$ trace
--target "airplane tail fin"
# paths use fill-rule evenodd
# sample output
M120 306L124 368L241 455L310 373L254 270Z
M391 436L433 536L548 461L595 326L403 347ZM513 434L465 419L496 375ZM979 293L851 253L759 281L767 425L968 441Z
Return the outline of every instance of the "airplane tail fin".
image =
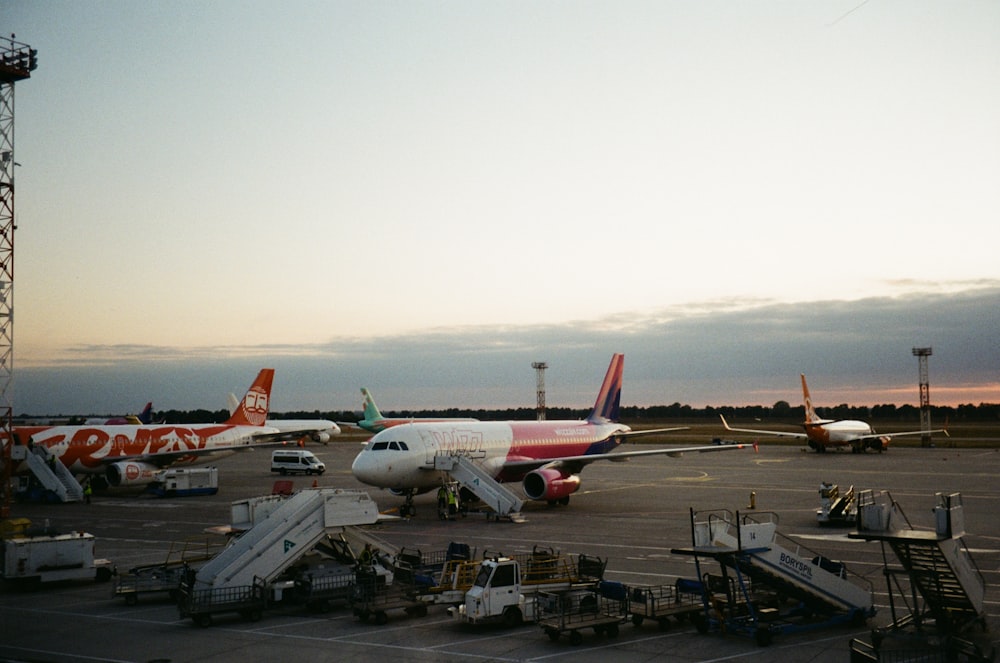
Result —
M152 402L147 402L147 403L141 412L136 416L141 424L152 424Z
M623 373L623 354L617 352L612 358L593 409L586 420L592 423L605 423L618 421Z
M374 401L374 400L367 388L362 387L361 389L364 399L363 406L364 404L363 419L369 421L376 421L382 419L383 417Z
M275 369L265 368L259 372L254 382L233 414L225 423L231 425L241 425L264 426L268 414L271 389Z
M803 393L803 399L805 410L805 424L813 424L820 423L822 420L816 413L812 403L809 391L807 386L806 379L804 374L800 374Z

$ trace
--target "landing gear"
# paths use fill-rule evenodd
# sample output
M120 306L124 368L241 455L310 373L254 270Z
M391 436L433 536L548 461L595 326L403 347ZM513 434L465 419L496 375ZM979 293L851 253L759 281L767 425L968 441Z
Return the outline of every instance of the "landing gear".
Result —
M405 503L399 507L399 515L402 517L412 517L416 515L415 508L413 503L414 491L410 490L405 493Z

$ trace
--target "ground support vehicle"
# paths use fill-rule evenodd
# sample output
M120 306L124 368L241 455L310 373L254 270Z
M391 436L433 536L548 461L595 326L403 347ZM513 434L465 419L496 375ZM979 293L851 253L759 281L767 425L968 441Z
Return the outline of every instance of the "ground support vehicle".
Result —
M67 534L56 534L48 530L33 533L30 528L20 533L0 540L3 554L2 579L8 583L21 584L32 584L70 580L86 579L105 582L111 579L115 572L113 564L109 560L95 557L95 536L84 532L75 532Z
M552 593L597 586L603 576L606 560L579 554L574 561L572 557L536 547L531 554L524 556L486 558L478 563L474 577L459 605L448 610L454 618L464 623L477 624L501 621L510 626L516 626L524 621L535 622L539 616L534 598L540 591Z
M188 583L182 583L178 589L178 610L181 618L191 618L194 623L202 627L212 626L216 614L236 612L249 621L259 621L268 603L265 583L258 579L252 585L240 586L231 586L203 589L193 589Z
M610 638L618 637L619 625L625 622L627 615L627 600L620 596L609 596L598 587L554 593L542 592L535 596L536 608L539 615L538 624L552 641L556 641L563 635L567 635L571 644L576 645L582 643L582 631L592 628L597 635L603 634Z
M160 497L173 497L207 495L215 495L218 491L218 470L214 467L198 467L194 468L179 469L173 468L159 471L154 474L154 480L145 491Z
M172 545L163 563L144 565L133 567L126 573L118 575L114 584L112 595L123 597L127 605L135 605L143 595L156 594L166 594L176 601L177 591L186 571L212 558L224 546L220 538L206 538L202 540L188 540L180 544Z
M698 630L703 633L713 629L753 636L761 647L769 645L776 634L803 631L838 624L863 625L875 612L871 582L856 576L850 577L845 566L807 549L796 541L788 548L781 546L778 539L776 513L759 512L741 517L724 510L696 514L692 508L691 515L693 547L673 549L672 553L693 556L703 590L703 611L692 617ZM720 574L712 574L702 569L709 560L718 562Z
M965 542L964 509L960 493L937 493L934 514L935 526L933 531L914 527L900 505L887 493L866 490L859 493L858 529L848 534L848 538L880 542L891 617L890 624L871 630L871 644L855 639L851 643L851 662L884 661L901 662L916 661L957 661L984 663L996 660L994 640L987 631L986 581Z
M650 586L633 586L628 588L628 612L633 625L640 626L647 620L657 621L660 630L669 630L671 616L679 622L702 611L702 587L699 581L680 578L673 584Z
M849 527L855 524L857 516L857 510L854 487L850 486L842 495L838 485L825 482L820 485L819 491L821 506L817 513L817 521L820 526L844 526Z

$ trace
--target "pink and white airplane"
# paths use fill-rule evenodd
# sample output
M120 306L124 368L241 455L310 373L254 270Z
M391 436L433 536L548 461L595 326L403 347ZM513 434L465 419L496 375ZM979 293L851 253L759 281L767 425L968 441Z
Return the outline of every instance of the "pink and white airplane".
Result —
M622 383L623 354L614 354L592 411L586 420L554 421L458 422L413 422L386 429L373 436L353 461L352 472L358 480L369 485L388 489L407 498L401 513L413 513L412 496L435 488L450 480L447 472L435 470L435 455L464 455L501 482L522 481L523 492L529 499L564 504L580 486L579 472L587 465L598 460L620 461L637 456L660 455L676 456L686 452L710 452L736 450L750 445L716 445L643 450L609 453L629 437L681 430L685 427L634 431L617 421Z
M796 438L805 440L810 448L822 453L831 447L850 446L853 453L863 453L867 449L872 449L880 453L888 448L892 436L902 436L921 435L926 431L909 431L886 434L877 434L869 423L856 420L830 420L820 418L814 409L804 374L800 374L805 410L804 432L800 433L737 428L732 428L720 413L720 417L726 430L764 435ZM942 432L948 435L944 428L927 432L933 433Z
M300 439L309 432L299 430L291 433L264 425L268 413L274 369L266 368L261 370L235 412L225 423L185 425L92 425L60 426L20 426L13 429L16 444L45 448L49 454L75 474L103 475L111 485L143 485L152 482L156 471L172 465L203 463L254 445ZM27 471L27 467L14 469Z

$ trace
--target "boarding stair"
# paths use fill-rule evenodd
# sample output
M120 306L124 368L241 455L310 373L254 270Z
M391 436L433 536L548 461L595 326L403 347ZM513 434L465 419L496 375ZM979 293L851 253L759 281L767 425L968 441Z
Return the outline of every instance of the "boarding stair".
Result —
M695 544L704 543L721 562L738 571L755 586L766 587L803 603L817 614L852 613L859 611L867 616L874 614L871 587L862 587L850 580L845 566L796 544L794 550L778 543L777 515L763 512L752 516L737 516L735 522L723 521L726 526L702 526L702 539ZM700 524L696 523L696 536Z
M194 579L194 589L218 589L251 586L261 582L269 582L312 549L326 536L337 529L355 525L374 524L379 516L377 506L365 492L334 489L305 489L277 503L270 504L264 517L254 519L251 527L232 541L230 545L209 562L200 567Z
M490 473L484 470L466 455L441 454L434 457L434 466L436 470L445 471L465 488L474 494L494 511L496 516L517 521L521 520L520 513L524 503L516 494L492 477Z
M45 449L41 447L33 447L28 449L24 459L33 475L45 489L50 491L54 494L63 502L75 502L82 501L84 496L83 488L66 466L56 459Z
M913 624L918 627L929 620L944 633L960 633L973 623L985 624L985 581L964 543L964 516L960 494L937 494L938 503L935 509L935 532L914 529L898 504L886 494L888 502L879 499L872 490L862 492L859 498L859 531L850 533L848 537L882 542L885 575L890 586L889 597L893 615L893 629ZM909 614L897 614L897 597L909 610ZM891 566L886 547L896 556L900 566ZM909 592L899 581L904 577L909 579ZM924 601L919 605L918 596Z
M796 632L838 624L860 625L875 614L872 587L864 579L849 575L844 566L795 544L790 548L778 543L777 514L764 512L742 517L727 510L709 512L707 518L691 509L693 547L672 549L673 554L693 555L698 576L702 583L704 614L694 617L698 629L704 633L714 626L721 632L731 631L754 636L760 645L768 645L775 634ZM715 560L720 565L721 576L702 571L703 559Z

